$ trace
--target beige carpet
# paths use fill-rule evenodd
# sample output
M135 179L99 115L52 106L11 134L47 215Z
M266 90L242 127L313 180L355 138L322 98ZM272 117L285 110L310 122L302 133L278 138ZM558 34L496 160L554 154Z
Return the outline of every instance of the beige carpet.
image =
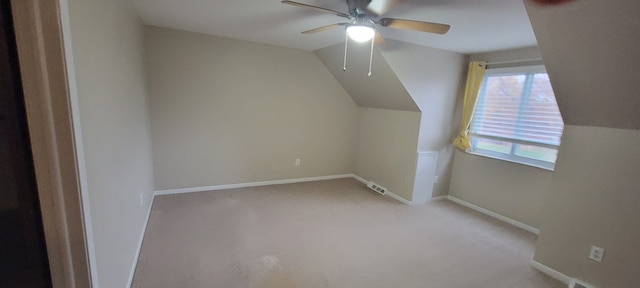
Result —
M164 196L155 199L132 287L145 288L176 287L228 287L273 288L358 287L507 288L548 288L565 286L530 268L528 263L533 257L535 236L445 200L412 207L401 204L390 198L373 193L358 181L351 179L335 180Z

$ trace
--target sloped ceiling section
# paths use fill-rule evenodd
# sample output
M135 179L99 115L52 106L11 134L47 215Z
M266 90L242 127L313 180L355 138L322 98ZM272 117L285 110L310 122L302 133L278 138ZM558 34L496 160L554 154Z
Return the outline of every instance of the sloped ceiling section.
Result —
M461 106L462 94L464 89L467 61L467 56L457 53L388 39L380 48L380 52L419 108L423 112L422 117L423 128L421 127L419 149L429 151L438 150L445 146L449 146L459 127L460 115L454 115L455 108Z
M562 5L540 6L526 0L526 7L538 41L539 47L551 80L565 124L572 125L604 127L628 129L640 129L640 82L637 77L640 73L640 58L638 54L640 43L639 33L640 29L640 0L601 1L597 0L587 0L573 1Z
M420 112L418 107L394 72L379 52L377 48L374 48L373 61L373 72L371 77L367 76L369 64L370 48L369 44L361 44L350 41L349 43L347 59L347 70L343 72L344 43L334 45L314 51L327 68L340 83L357 104L362 107L366 107Z

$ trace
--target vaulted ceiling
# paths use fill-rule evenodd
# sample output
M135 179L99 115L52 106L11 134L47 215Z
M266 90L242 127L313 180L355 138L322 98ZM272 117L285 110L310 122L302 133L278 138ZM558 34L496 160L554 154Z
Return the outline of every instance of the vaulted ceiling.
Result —
M330 14L319 13L312 10L283 4L278 0L128 0L133 2L136 9L146 24L280 46L310 50L314 50L330 46L344 41L344 30L339 28L310 35L304 35L299 32L334 23L343 22L344 19ZM407 19L450 24L451 28L447 35L439 35L386 28L379 28L385 38L467 54L537 45L535 37L522 1L518 0L405 0L383 16ZM309 4L344 12L348 10L346 0L296 0Z

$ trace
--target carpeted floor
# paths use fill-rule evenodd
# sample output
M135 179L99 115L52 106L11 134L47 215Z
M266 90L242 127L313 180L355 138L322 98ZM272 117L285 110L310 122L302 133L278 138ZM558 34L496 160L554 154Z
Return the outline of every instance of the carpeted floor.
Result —
M371 288L377 287L484 288L557 288L566 287L529 267L528 262L533 258L535 235L528 233L445 200L414 206L406 206L388 197L377 195L354 179L334 180L225 190L210 192L160 196L155 199L132 287L141 288L181 287L316 288L326 287Z

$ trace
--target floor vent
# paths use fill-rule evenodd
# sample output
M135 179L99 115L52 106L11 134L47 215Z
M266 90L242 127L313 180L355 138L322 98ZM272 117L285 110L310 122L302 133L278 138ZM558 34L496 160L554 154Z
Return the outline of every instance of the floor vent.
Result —
M371 181L370 181L367 186L368 187L372 190L373 190L381 194L381 195L385 195L387 190L386 188L382 187L375 183Z

